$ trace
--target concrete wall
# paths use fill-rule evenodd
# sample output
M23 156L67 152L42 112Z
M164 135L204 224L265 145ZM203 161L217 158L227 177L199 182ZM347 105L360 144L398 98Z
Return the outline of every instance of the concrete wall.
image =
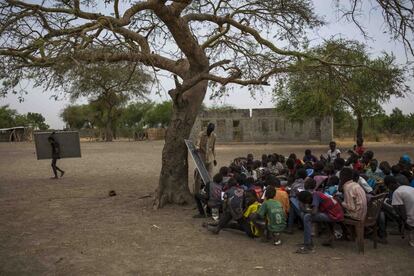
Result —
M206 127L209 122L215 123L216 128L217 141L222 142L303 142L312 141L316 142L327 143L333 139L333 121L331 117L320 119L312 118L306 121L302 122L291 121L276 112L276 110L271 108L263 109L239 109L220 111L204 111L199 114L196 121L191 134L191 138L195 140L199 132Z

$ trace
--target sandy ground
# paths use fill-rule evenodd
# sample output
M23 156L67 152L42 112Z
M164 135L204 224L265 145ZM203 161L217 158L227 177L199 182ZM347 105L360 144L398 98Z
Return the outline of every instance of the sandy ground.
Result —
M414 268L414 249L408 247L407 242L399 237L391 236L389 245L380 245L375 251L371 241L365 240L366 255L358 255L354 242L337 242L332 249L319 246L321 239L316 239L316 253L311 255L295 255L296 244L302 241L302 232L298 231L294 236L283 236L283 246L277 247L252 240L235 231L224 231L217 236L212 235L200 226L203 220L191 218L195 211L192 206L170 206L158 211L152 210L152 198L137 199L154 191L157 184L161 158L162 142L115 142L111 143L81 143L83 158L60 160L58 164L68 173L58 181L49 179L51 173L49 161L37 161L32 143L11 144L7 143L0 144L0 275L176 275L218 274L223 275L303 275L307 274L320 275L362 274L367 275L412 275ZM303 153L305 147L311 147L317 155L326 151L326 146L254 145L219 145L217 150L219 164L226 164L235 157L252 153L259 157L263 153L279 153L287 155L291 152ZM387 145L373 144L367 146L374 150L378 159L395 161L403 153L407 152L414 156L414 145ZM107 197L108 190L116 190L117 196Z

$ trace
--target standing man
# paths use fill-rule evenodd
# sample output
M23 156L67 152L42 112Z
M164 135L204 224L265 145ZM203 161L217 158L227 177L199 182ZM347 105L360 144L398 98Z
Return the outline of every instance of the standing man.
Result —
M201 131L198 137L196 146L198 150L208 172L210 176L212 176L213 170L213 165L216 166L217 164L215 156L215 149L216 135L214 132L215 126L213 123L209 123L206 130ZM198 193L201 188L201 178L198 173L195 178L194 193Z
M53 179L57 179L58 178L57 173L58 170L60 173L60 177L63 177L64 173L64 171L57 167L56 162L57 164L57 159L60 159L60 146L58 142L54 139L53 135L54 133L48 137L48 141L51 146L52 150L52 162L51 164L54 175Z

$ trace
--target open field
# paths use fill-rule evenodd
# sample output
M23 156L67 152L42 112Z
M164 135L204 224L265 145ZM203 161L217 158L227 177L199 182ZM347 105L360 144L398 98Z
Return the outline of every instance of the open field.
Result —
M49 161L37 161L32 143L9 144L0 142L0 275L37 275L41 274L76 275L194 275L198 274L243 275L336 275L351 274L412 275L414 268L414 249L408 247L407 241L395 236L390 236L388 245L380 245L377 250L373 250L371 241L365 240L366 254L359 256L353 242L337 242L333 249L320 247L320 239L316 239L316 253L311 255L295 255L296 244L302 242L302 232L298 231L295 235L282 237L284 243L280 248L251 240L240 233L232 231L224 231L217 236L212 235L200 226L203 220L193 219L194 206L168 206L161 210L153 211L151 198L139 199L139 197L153 192L157 184L163 142L116 142L112 143L81 143L83 158L59 160L58 165L67 172L63 179L50 180L51 172ZM279 153L287 155L291 152L297 152L300 157L307 146L295 145L241 145L219 145L217 150L219 166L226 165L235 157L252 153L259 158L262 153ZM396 162L400 155L407 152L414 157L414 145L368 144L368 148L374 150L376 159ZM325 146L309 146L318 155L327 150ZM108 190L116 190L117 196L107 197Z

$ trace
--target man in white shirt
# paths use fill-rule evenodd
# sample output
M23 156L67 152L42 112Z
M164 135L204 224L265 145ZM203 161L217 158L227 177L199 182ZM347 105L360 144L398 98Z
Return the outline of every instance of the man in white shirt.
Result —
M392 200L392 204L394 208L398 214L405 223L406 229L410 230L409 231L409 242L410 246L414 247L414 188L410 186L403 185L399 185L397 181L388 178L394 178L388 175L384 181L387 186L392 193L393 191Z

